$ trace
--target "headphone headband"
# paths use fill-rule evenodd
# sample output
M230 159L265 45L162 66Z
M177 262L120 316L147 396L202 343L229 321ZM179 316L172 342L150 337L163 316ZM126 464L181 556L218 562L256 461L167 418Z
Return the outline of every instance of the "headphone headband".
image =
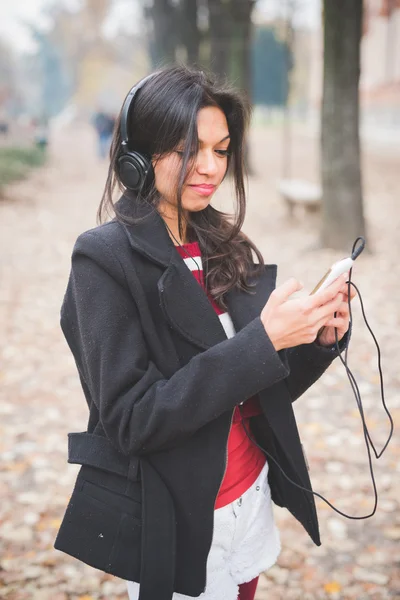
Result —
M123 149L127 148L129 139L128 136L128 118L131 106L132 106L134 98L136 94L144 85L149 79L154 78L152 77L158 73L152 73L144 78L138 83L134 85L128 93L125 99L121 112L120 126L121 142Z

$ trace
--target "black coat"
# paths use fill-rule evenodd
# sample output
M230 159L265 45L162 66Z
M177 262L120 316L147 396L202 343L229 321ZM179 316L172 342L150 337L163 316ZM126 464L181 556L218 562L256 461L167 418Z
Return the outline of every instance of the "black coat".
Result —
M277 353L267 335L259 315L276 283L276 265L268 265L257 280L255 295L236 290L227 293L227 305L237 333L229 340L208 298L176 250L158 213L142 208L142 215L150 215L139 224L129 227L113 221L82 234L75 243L70 277L61 312L61 327L75 359L90 414L86 432L69 434L69 462L83 464L54 546L92 566L122 578L141 582L141 600L168 600L174 591L196 597L206 588L206 562L212 539L214 505L225 469L227 440L234 408L245 399L258 394L263 414L251 419L252 435L295 482L305 487L311 487L291 403L320 377L338 353L312 343ZM313 496L292 485L283 477L273 461L269 459L269 479L273 502L286 508L299 520L316 544L321 544ZM122 209L128 205L126 197L119 202Z

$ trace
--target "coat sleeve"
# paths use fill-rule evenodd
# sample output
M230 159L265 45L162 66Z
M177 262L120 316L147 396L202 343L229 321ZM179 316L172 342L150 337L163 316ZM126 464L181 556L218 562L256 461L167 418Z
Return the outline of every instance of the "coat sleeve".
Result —
M286 383L293 401L297 399L310 387L317 381L330 365L339 355L335 346L331 347L322 347L315 342L311 344L305 344L294 347L287 350L285 358L282 358L288 368L289 374L286 379ZM346 348L348 341L348 334L346 334L339 343L339 349L341 353Z
M61 312L61 327L75 359L80 374L89 392L89 401L96 405L101 423L107 436L117 449L127 455L148 453L171 447L226 411L231 410L242 401L286 377L289 371L273 347L259 316L234 336L198 354L169 378L165 378L149 355L135 301L125 282L124 272L117 258L99 236L92 232L87 232L78 238L73 252L71 272Z

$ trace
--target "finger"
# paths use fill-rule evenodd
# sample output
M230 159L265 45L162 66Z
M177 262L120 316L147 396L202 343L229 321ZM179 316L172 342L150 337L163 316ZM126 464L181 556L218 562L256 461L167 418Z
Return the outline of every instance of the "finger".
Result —
M334 327L341 330L347 330L349 326L349 322L348 319L340 317L334 317L325 323L325 326L330 327Z
M348 317L349 315L349 309L348 302L344 301L343 301L336 310L335 313L336 311L337 316L344 316Z
M326 326L333 326L337 327L337 324L334 324L340 322L335 320L338 319L348 324L350 320L350 314L348 304L347 302L342 302L334 312L327 315L328 319L325 323Z
M339 293L334 299L328 302L315 311L315 318L318 320L322 319L326 319L332 316L333 318L334 313L339 311L340 309L344 308L345 303L343 300L343 294Z
M348 298L349 294L349 286L346 284L344 284L341 289L340 291L346 296L346 300ZM352 300L357 294L357 293L354 287L352 286L351 285L350 292L350 299Z
M350 298L352 300L358 295L356 289L352 287L351 289Z
M278 305L284 302L293 294L303 288L303 284L294 278L291 278L276 288L272 293L269 300L270 304Z
M348 328L348 326L346 326L346 319L343 319L338 317L336 318L332 317L329 319L321 319L317 324L315 328L315 331L317 331L319 336L323 330L328 327L333 327L341 329L344 328L346 331Z

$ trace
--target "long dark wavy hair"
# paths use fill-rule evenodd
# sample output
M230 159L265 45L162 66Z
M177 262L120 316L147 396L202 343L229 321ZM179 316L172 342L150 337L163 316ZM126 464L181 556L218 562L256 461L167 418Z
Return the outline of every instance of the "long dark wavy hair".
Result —
M205 282L208 291L222 309L226 309L225 294L235 286L249 293L255 284L249 280L260 272L264 265L263 257L258 249L241 230L245 218L246 206L244 151L245 136L250 120L251 108L238 92L225 83L219 83L211 74L185 66L164 67L147 81L135 97L133 110L129 112L128 125L130 149L143 153L150 158L164 156L184 144L181 170L177 181L176 192L180 236L182 237L184 218L186 223L186 237L188 242L198 241L202 256ZM198 148L197 121L198 112L204 107L219 107L225 114L230 135L227 173L233 176L236 199L235 215L231 215L217 210L210 205L198 212L191 212L185 216L182 206L182 192ZM98 222L102 223L109 216L114 215L118 221L135 225L135 206L144 201L156 208L161 198L154 185L154 176L150 177L138 194L125 189L118 178L117 160L121 151L120 114L117 119L110 151L110 166L104 191L98 212ZM132 200L132 212L128 215L119 211L112 198L117 188ZM254 264L252 250L258 259L258 264Z

